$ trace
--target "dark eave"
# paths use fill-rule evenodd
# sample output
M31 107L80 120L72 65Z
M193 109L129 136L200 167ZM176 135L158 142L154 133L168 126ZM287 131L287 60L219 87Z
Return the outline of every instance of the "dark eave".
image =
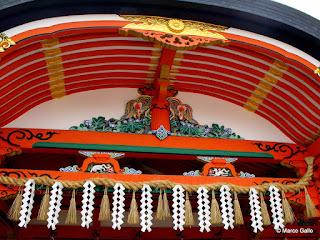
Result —
M237 28L261 34L287 43L307 53L317 59L320 59L320 25L318 20L306 14L281 4L267 0L189 0L172 1L174 0L155 0L151 1L143 0L132 1L128 0L79 0L75 1L69 0L11 0L7 1L0 1L0 32L28 22L46 18L71 15L88 14L123 14L150 15L195 20Z

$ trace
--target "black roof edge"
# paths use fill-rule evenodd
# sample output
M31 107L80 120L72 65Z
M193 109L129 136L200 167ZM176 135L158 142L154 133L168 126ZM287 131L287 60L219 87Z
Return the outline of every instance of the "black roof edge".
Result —
M174 0L109 0L8 0L4 1L0 1L0 32L29 22L46 18L73 15L89 14L150 15L193 20L227 26L249 31L276 39L291 45L305 52L315 58L320 60L320 21L304 13L279 3L268 0Z

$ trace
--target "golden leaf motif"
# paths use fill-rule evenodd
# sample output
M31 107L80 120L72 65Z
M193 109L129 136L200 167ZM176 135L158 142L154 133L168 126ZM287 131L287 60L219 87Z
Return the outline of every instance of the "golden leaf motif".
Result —
M9 38L6 34L2 33L0 35L1 42L0 43L0 52L3 52L11 46L16 44L15 43L15 42Z
M121 17L128 21L133 22L128 24L123 28L133 29L146 30L158 31L168 33L172 33L178 35L189 35L207 37L220 39L227 40L224 36L216 32L226 31L228 27L200 22L194 21L174 19L169 18L149 16L127 15L121 15Z

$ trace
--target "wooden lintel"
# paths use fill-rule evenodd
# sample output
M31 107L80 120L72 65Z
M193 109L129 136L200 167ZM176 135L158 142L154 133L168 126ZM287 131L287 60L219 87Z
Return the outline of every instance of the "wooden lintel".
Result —
M304 147L295 144L291 144L271 142L263 142L247 140L221 139L193 137L169 136L164 140L160 140L154 135L126 133L100 132L68 130L32 129L19 129L5 128L0 130L0 143L2 148L20 148L24 151L29 149L44 148L69 149L82 150L117 151L128 152L185 155L224 156L265 158L279 160L304 161L304 158L308 156Z
M308 145L307 151L310 156L314 156L315 157L319 156L320 158L320 138L318 139L313 143L309 146Z

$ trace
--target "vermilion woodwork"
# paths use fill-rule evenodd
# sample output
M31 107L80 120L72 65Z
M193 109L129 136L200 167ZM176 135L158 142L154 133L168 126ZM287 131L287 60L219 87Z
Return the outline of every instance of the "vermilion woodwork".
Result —
M228 162L227 164L225 159L213 159L215 160L211 160L211 162L204 165L202 173L199 174L204 174L204 176L208 176L209 174L209 169L212 168L218 168L222 169L227 168L225 169L230 169L231 172L233 176L237 176L238 175L233 165L229 163Z
M245 140L222 139L206 138L194 138L178 136L168 136L165 141L160 141L155 136L146 134L115 133L111 132L100 132L84 131L62 130L36 129L19 129L7 128L1 129L0 138L0 143L5 148L10 148L13 144L23 150L41 147L46 148L83 149L119 151L147 153L154 153L186 155L214 155L223 156L256 157L273 158L276 160L288 160L304 162L304 158L308 156L305 148L295 144L289 144L270 142L264 142ZM31 138L27 131L31 132L34 137ZM26 133L23 138L21 131Z
M82 167L77 170L84 172L88 169L89 164L102 164L111 163L113 166L115 173L119 173L120 171L120 167L118 161L112 158L111 159L109 154L94 154L93 157L87 158L83 161Z

